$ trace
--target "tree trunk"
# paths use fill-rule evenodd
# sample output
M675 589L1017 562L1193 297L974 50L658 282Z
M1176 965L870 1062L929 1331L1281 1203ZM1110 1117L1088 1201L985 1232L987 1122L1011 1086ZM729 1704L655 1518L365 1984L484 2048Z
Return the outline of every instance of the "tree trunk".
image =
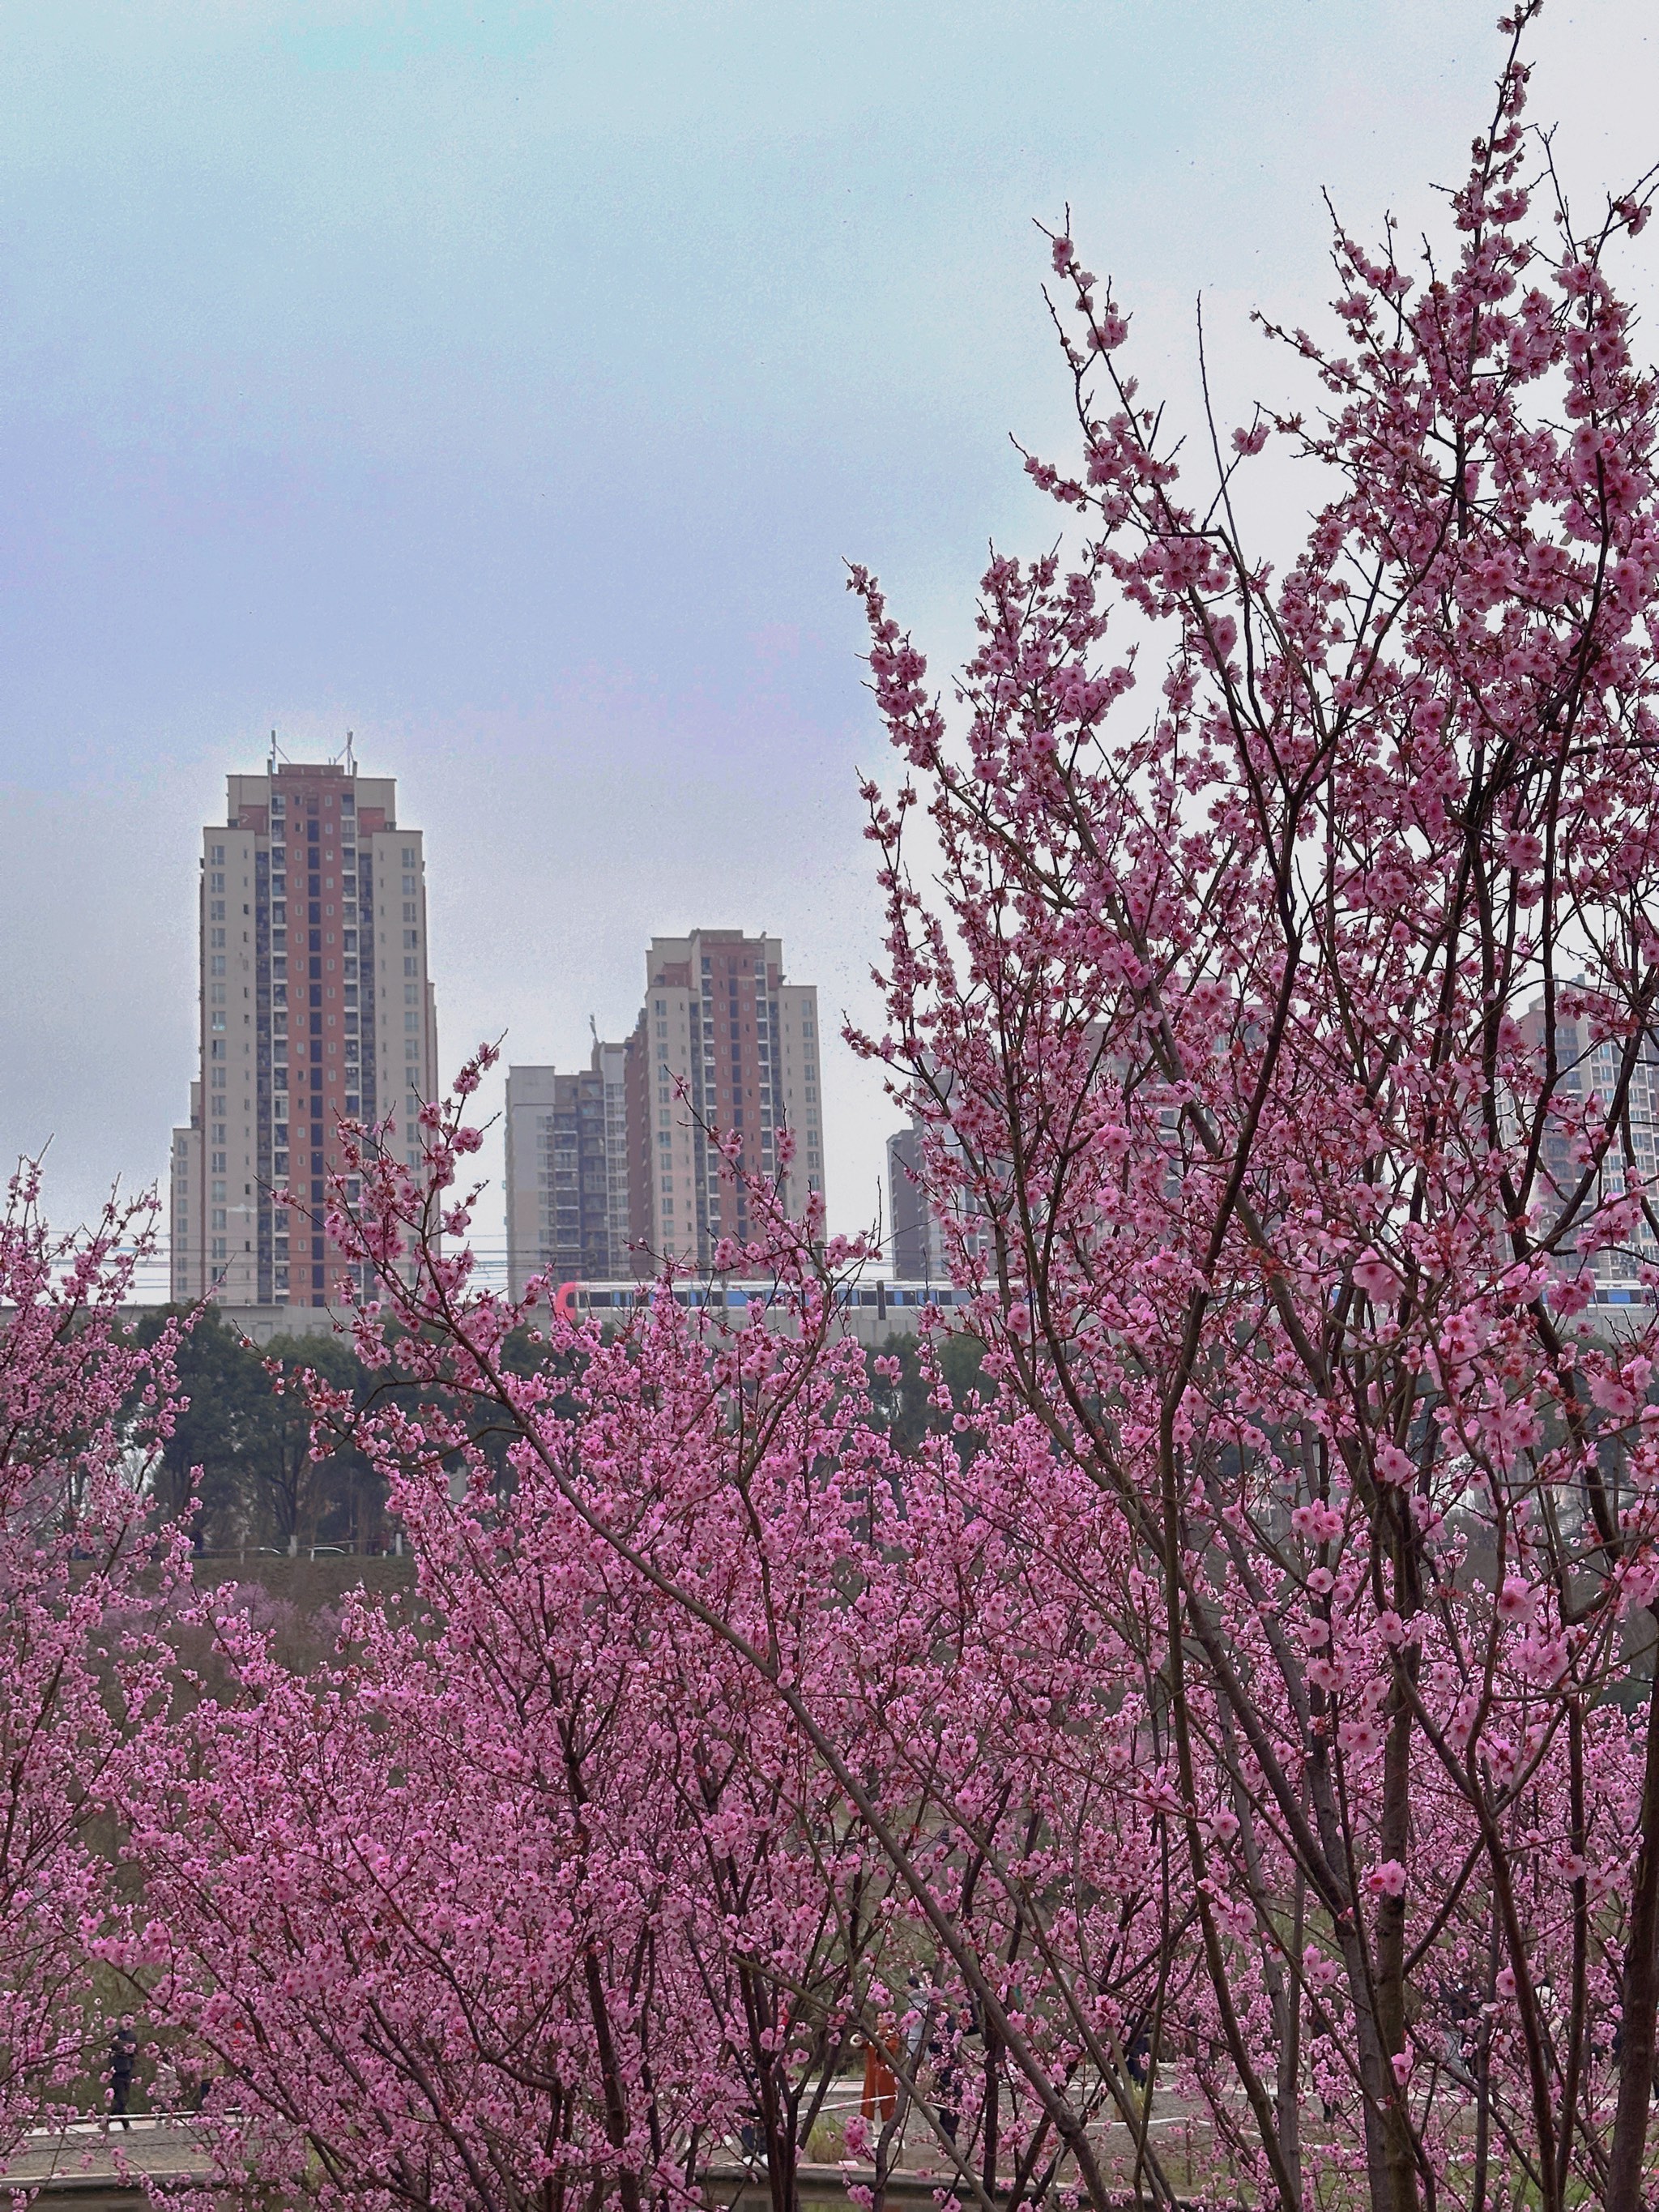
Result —
M1289 1948L1290 1972L1275 1968L1271 1992L1279 2051L1276 2104L1281 2147L1285 2164L1299 2192L1303 2185L1300 2133L1302 2046L1300 1980L1304 1953L1306 1877L1299 1865L1295 1875L1291 1929Z
M1622 1979L1620 2078L1605 2212L1644 2212L1644 2170L1655 2058L1659 1933L1659 1644L1655 1645L1655 1675L1650 1685L1644 1784L1637 1861L1632 1891L1630 1924ZM1649 1619L1659 1631L1659 1613L1650 1607Z
M1403 2091L1393 2076L1393 2058L1408 2054L1405 1995L1406 1899L1402 1894L1381 1898L1375 1925L1378 2027L1390 2076L1384 2084L1387 2100L1380 2115L1389 2212L1417 2212L1419 2199L1417 2168ZM1405 1863L1409 1838L1411 1709L1402 1687L1396 1683L1384 1757L1383 1797L1379 1845L1382 1858Z

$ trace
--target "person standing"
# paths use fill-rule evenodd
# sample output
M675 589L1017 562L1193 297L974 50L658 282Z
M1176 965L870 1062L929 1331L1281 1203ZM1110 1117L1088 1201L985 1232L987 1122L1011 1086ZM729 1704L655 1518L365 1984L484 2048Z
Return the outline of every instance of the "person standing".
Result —
M122 2015L111 2042L109 2070L111 2088L111 2112L120 2118L123 2130L130 2131L129 2111L138 2044L132 2015Z
M893 2120L897 2106L898 2082L890 2063L900 2049L896 2025L890 2013L880 2014L876 2033L866 2035L863 2088L860 2101L861 2114L866 2121L878 2119L884 2124Z

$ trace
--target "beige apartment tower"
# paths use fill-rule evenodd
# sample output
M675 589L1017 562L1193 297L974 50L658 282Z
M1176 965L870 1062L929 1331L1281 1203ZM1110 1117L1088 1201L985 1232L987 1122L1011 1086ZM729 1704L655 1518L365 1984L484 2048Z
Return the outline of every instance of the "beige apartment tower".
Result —
M512 1066L507 1078L505 1132L509 1291L518 1300L532 1277L553 1282L624 1278L632 1273L629 1227L625 1045L595 1042L588 1069L562 1073L549 1066Z
M782 1188L786 1210L798 1217L823 1182L821 1040L816 987L787 981L780 939L708 928L652 941L647 957L645 1000L626 1044L595 1042L589 1068L566 1073L548 1066L513 1066L507 1074L507 1212L509 1285L517 1297L528 1280L648 1279L665 1257L708 1263L721 1237L748 1237L755 1225L745 1194L722 1179L715 1133L734 1133L749 1170L774 1179L781 1173L779 1137L786 1127L794 1133L794 1157Z
M324 1231L327 1176L341 1166L337 1127L343 1119L386 1124L384 1141L403 1160L419 1158L414 1115L439 1085L434 1004L429 976L422 835L398 822L394 780L358 775L349 749L343 763L270 763L265 774L229 776L225 819L204 829L198 889L200 1062L187 1126L174 1130L171 1170L171 1293L175 1301L210 1297L232 1306L322 1306L337 1294L346 1263Z
M786 1210L797 1218L805 1211L809 1191L823 1191L821 1037L816 986L787 981L781 939L726 929L703 929L683 938L653 938L647 957L647 994L628 1050L630 1234L643 1272L665 1255L708 1262L721 1237L748 1237L753 1227L744 1192L721 1180L719 1153L706 1132L731 1132L739 1139L746 1170L772 1180L779 1172L778 1134L787 1127L794 1135L794 1157L782 1188Z

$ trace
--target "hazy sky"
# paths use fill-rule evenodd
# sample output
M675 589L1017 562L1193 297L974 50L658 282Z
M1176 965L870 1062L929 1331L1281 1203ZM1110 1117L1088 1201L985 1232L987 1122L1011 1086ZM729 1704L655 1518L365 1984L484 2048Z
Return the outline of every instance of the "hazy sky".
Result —
M1073 204L1074 234L1134 310L1138 368L1189 406L1193 301L1199 293L1230 420L1284 373L1245 325L1252 304L1305 319L1325 295L1323 187L1365 228L1389 208L1420 225L1488 111L1497 0L1074 0L648 5L325 0L16 0L0 7L0 494L6 520L0 616L0 1150L51 1146L53 1212L77 1218L112 1181L153 1181L194 1072L194 857L229 769L257 768L273 726L292 754L331 753L352 728L363 769L398 777L404 817L428 831L432 956L445 1062L503 1030L511 1058L585 1062L588 1016L617 1034L638 1009L646 939L699 923L781 933L792 973L863 1018L877 925L855 772L882 762L842 562L872 564L944 673L963 649L987 540L1030 552L1054 534L1054 511L1028 489L1007 438L1064 451L1066 398L1039 294L1047 256L1031 222ZM1555 4L1535 38L1534 117L1561 118L1558 155L1586 201L1659 157L1659 76L1649 5ZM871 1218L890 1109L840 1046L826 1056L831 1218L847 1228Z

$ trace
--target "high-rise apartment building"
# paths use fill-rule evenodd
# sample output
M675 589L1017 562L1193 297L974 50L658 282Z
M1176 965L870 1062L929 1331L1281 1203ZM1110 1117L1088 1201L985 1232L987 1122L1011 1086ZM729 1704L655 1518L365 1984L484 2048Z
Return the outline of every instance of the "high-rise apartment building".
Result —
M640 1255L690 1256L706 1263L721 1236L748 1237L752 1225L744 1193L721 1184L719 1156L704 1131L712 1128L739 1137L744 1167L770 1178L778 1173L777 1135L787 1126L794 1134L796 1152L782 1195L791 1215L804 1212L809 1190L823 1191L821 1048L816 987L786 981L781 941L731 930L701 930L683 938L653 938L647 957L647 996L629 1044L627 1066L631 1238Z
M236 1306L325 1304L338 1281L343 1261L324 1232L326 1176L341 1164L337 1128L341 1118L387 1122L386 1142L408 1161L419 1158L414 1115L438 1086L434 1005L428 972L422 835L398 823L394 780L357 775L349 751L344 764L271 762L266 774L229 776L225 821L204 828L200 869L200 1078L191 1087L190 1126L174 1130L172 1169L172 1290L176 1299L209 1296Z
M945 1216L929 1200L920 1180L924 1159L924 1122L915 1116L907 1128L890 1136L887 1144L889 1220L888 1257L893 1276L898 1280L941 1285L951 1284L956 1259L982 1257L989 1252L988 1226L967 1190L956 1189ZM960 1146L953 1137L946 1137L947 1150L960 1160Z
M1559 1100L1571 1112L1592 1093L1608 1102L1615 1096L1626 1050L1623 1042L1602 1036L1585 1021L1558 1020L1554 1039ZM1589 1194L1577 1199L1585 1168L1574 1152L1568 1125L1553 1122L1545 1133L1540 1162L1547 1209L1577 1200L1579 1219L1622 1197L1628 1186L1623 1146L1615 1146L1595 1174ZM1566 1267L1586 1267L1594 1278L1593 1299L1601 1305L1647 1304L1652 1301L1641 1279L1642 1269L1659 1263L1659 1245L1643 1221L1614 1247L1597 1249L1587 1262L1578 1261L1575 1240L1560 1261ZM1638 1057L1625 1097L1625 1129L1636 1178L1651 1190L1659 1165L1659 1050L1649 1038ZM1525 1042L1541 1061L1549 1035L1541 1003L1522 1016L1519 1026Z
M745 1194L723 1183L713 1131L736 1134L746 1168L773 1179L779 1174L779 1133L792 1129L796 1148L782 1195L791 1214L804 1212L810 1191L823 1189L821 1047L816 987L786 981L781 941L732 930L702 930L684 938L653 939L647 956L646 1000L626 1044L596 1042L589 1070L562 1074L549 1067L512 1067L507 1082L507 1213L509 1282L516 1297L532 1275L550 1274L556 1281L649 1276L665 1255L708 1262L721 1236L749 1237L755 1226Z
M948 1279L948 1272L938 1265L937 1230L919 1180L923 1159L920 1126L914 1124L888 1138L887 1147L889 1221L886 1252L893 1277L908 1282Z
M516 1299L533 1276L550 1277L554 1281L612 1279L633 1273L629 1248L628 1166L624 1045L595 1042L590 1069L559 1074L552 1066L512 1066L507 1073L506 1111L506 1164L509 1288Z
M205 1158L202 1142L201 1083L194 1080L190 1086L190 1119L188 1126L173 1130L170 1178L170 1297L177 1304L192 1304L204 1294L202 1233L204 1227L206 1187L204 1178Z

